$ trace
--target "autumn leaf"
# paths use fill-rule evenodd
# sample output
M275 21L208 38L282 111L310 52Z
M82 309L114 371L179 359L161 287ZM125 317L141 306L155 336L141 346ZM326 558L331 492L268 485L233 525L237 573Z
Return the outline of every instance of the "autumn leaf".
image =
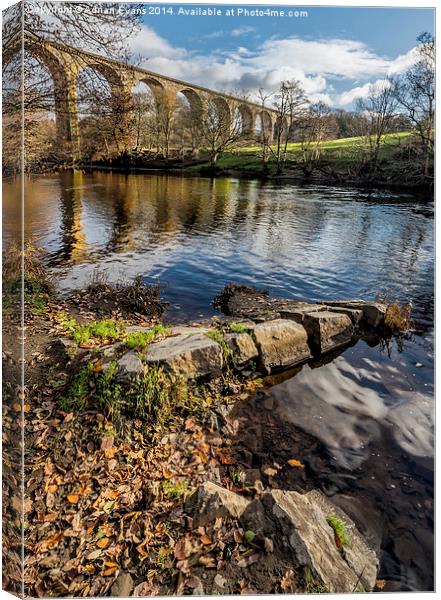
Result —
M386 585L386 581L381 579L377 579L379 580L376 580L375 587L381 590L384 589L385 585Z
M288 465L289 465L292 467L299 468L303 469L305 465L299 460L297 459L291 459L287 461Z
M103 576L109 576L113 574L114 574L117 569L117 567L111 567L103 571Z
M290 588L293 582L293 578L294 574L292 569L288 569L285 573L280 582L280 586L282 591L288 591Z
M174 548L174 557L180 561L186 559L191 554L192 550L192 544L188 538L181 538L176 544Z
M77 504L79 501L79 495L75 494L71 494L67 496L68 501L72 504Z
M105 537L99 540L98 540L96 544L99 548L104 549L108 547L110 543L110 539Z

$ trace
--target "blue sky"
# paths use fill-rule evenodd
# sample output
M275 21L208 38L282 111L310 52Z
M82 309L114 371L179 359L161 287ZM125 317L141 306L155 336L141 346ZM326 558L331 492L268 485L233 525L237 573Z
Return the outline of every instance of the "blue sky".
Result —
M237 16L237 10L241 5L216 5L224 14L214 17L177 15L179 5L170 5L174 14L145 16L141 33L131 41L132 49L144 58L143 66L153 71L223 91L247 91L253 98L259 88L272 92L282 79L297 79L302 82L308 95L313 101L322 100L333 106L350 109L357 98L365 94L370 84L405 70L413 62L416 37L423 31L434 32L434 10L421 8L374 8L278 6L270 8L284 10L294 9L307 11L307 18ZM226 10L236 8L235 16L226 16ZM249 5L241 8L265 10L266 6L254 7ZM199 6L185 4L183 8L188 9ZM205 9L208 5L198 5Z

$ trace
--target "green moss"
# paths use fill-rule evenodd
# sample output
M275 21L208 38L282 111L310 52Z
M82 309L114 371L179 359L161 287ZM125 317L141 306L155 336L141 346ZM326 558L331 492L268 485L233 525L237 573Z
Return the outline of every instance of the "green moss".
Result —
M326 518L327 522L334 531L335 535L338 540L340 546L344 547L349 545L349 538L345 528L345 524L343 520L334 515L330 515Z

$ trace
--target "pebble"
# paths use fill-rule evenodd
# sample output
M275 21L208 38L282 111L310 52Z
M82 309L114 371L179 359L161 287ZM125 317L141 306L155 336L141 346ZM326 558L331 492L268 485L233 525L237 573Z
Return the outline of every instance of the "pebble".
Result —
M220 588L223 589L225 586L227 582L225 578L219 574L217 574L214 579L214 583Z

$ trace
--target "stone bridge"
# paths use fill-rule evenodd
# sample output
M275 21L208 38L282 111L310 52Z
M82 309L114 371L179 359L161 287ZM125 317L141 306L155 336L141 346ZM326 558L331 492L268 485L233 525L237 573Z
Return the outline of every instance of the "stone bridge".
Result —
M75 150L79 142L79 114L77 92L77 84L79 73L86 68L95 70L108 81L113 98L129 98L135 86L141 82L147 85L154 97L157 113L161 106L172 112L177 106L177 95L182 94L188 101L192 113L202 119L208 111L210 104L226 124L226 129L231 128L235 115L240 114L240 137L244 140L256 140L264 134L268 142L273 140L280 122L277 111L243 99L156 73L148 70L111 59L63 44L44 40L30 34L24 34L24 50L46 67L53 78L57 130L60 139L71 144ZM3 47L3 66L7 65L22 50L22 41L20 37Z

